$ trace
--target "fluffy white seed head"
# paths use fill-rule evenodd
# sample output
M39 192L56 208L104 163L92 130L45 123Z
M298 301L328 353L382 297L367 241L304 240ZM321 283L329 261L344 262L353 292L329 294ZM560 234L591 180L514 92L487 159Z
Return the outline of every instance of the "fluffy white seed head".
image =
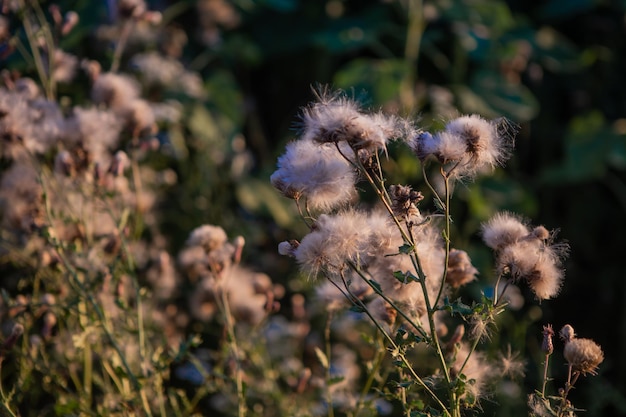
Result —
M346 262L351 262L358 265L369 240L370 230L366 213L350 210L333 215L321 215L310 233L303 238L295 252L295 256L302 269L310 276L314 276L323 271L333 275L344 269Z
M486 245L493 249L498 250L517 241L529 234L529 227L522 221L520 217L512 213L506 212L497 213L497 214L481 226L482 238Z
M507 122L502 120L497 122L488 121L477 115L467 115L452 120L446 125L444 130L432 135L426 132L420 134L413 137L409 144L420 160L425 160L429 155L433 155L443 164L448 164L452 167L450 172L452 176L459 178L466 177L473 177L479 172L490 169L502 164L509 156L513 143L514 129Z
M307 140L298 140L288 144L285 152L278 160L278 168L270 178L273 185L285 196L297 200L304 196L311 208L326 211L352 201L356 196L356 190L354 186L357 176L351 164L342 157L333 145L320 144Z
M365 149L369 152L374 152L378 150L386 150L387 144L391 139L409 136L413 135L415 130L410 122L393 115L387 115L380 112L371 114L362 112L357 102L346 97L339 93L334 94L323 91L318 96L318 100L304 110L301 117L302 125L302 139L315 141L323 143L331 143L346 142L355 150Z

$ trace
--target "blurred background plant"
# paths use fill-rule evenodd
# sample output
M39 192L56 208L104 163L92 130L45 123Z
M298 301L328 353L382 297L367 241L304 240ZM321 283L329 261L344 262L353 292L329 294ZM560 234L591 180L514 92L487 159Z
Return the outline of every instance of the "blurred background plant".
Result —
M0 19L2 89L0 92L2 341L9 337L17 322L25 333L2 362L3 401L14 414L237 413L238 395L245 394L247 412L259 415L325 414L323 383L326 374L315 348L323 348L324 333L330 331L341 361L333 367L337 377L357 381L367 374L361 365L373 357L371 350L358 341L360 325L347 317L327 329L323 309L317 308L312 283L301 277L289 260L276 254L277 243L304 233L296 212L269 184L277 157L293 137L293 117L312 98L311 86L320 82L348 90L370 107L419 117L424 128L438 128L459 113L478 113L489 118L504 116L521 125L515 153L504 170L456 189L454 245L466 247L482 276L464 290L468 298L488 289L491 254L479 244L478 226L502 208L527 215L537 224L561 228L560 237L570 242L566 281L559 298L503 314L494 344L521 351L527 362L523 387L503 384L482 406L486 414L527 415L525 395L542 383L541 326L551 322L557 328L571 322L579 333L597 340L607 356L598 376L577 383L571 402L586 409L585 416L626 414L626 268L620 259L626 229L626 5L623 2L548 0L542 2L474 0L3 1ZM191 240L191 232L202 225L220 225L231 236L245 236L241 263L262 274L238 271L240 241L220 239L221 245L205 248ZM421 174L410 157L397 148L385 167L392 183L409 183L420 190ZM257 299L246 313L236 312L236 304L223 305L221 293L242 290L245 298ZM234 290L216 284L223 267L246 283ZM568 378L564 361L554 357L551 360L555 388ZM218 263L205 261L216 248L223 247ZM380 414L389 404L376 404Z

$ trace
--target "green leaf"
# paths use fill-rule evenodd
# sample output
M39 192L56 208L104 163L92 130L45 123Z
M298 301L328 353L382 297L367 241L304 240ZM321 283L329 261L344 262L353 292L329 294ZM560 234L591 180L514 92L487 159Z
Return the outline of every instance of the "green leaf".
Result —
M454 302L450 303L448 297L444 297L444 305L439 309L445 310L451 313L451 314L470 315L474 313L474 309L470 306L466 304L462 303L460 299L455 300Z
M371 279L367 281L374 287L377 292L382 293L382 289L381 285L377 282Z
M407 243L406 243L399 247L399 252L402 254L410 254L413 252L415 247L414 246Z
M328 385L330 386L341 382L345 380L345 377L343 376L333 376L335 377L331 377L328 381Z
M419 277L416 276L410 272L395 271L393 274L394 278L395 278L400 282L404 284L406 284L410 282L420 282Z

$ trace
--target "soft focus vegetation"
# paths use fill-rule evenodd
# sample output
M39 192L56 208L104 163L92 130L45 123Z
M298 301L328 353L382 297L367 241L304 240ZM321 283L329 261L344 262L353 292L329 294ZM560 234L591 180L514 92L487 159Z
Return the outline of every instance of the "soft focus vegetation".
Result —
M521 214L570 243L563 287L558 297L537 302L531 289L520 284L517 302L498 314L489 338L477 345L483 356L495 360L507 352L524 361L524 377L502 380L465 415L526 416L528 395L542 388L546 355L542 348L544 325L552 324L556 332L568 323L603 347L604 360L594 377L580 378L568 397L583 416L626 415L626 315L622 233L626 233L626 29L626 3L559 0L539 2L492 0L329 0L66 1L0 0L0 289L0 400L3 415L248 415L271 416L326 415L403 415L407 402L401 373L385 351L388 345L363 314L345 309L331 312L317 289L323 281L301 273L292 258L278 255L278 244L309 232L295 205L272 186L270 178L286 145L302 132L298 116L323 84L341 90L367 108L412 120L419 129L436 133L461 114L479 114L489 120L504 117L518 127L515 150L504 168L455 185L451 205L450 244L467 251L480 275L457 292L467 306L492 296L496 274L491 251L480 241L480 226L503 210ZM408 148L392 143L380 159L388 184L410 184L425 195L419 210L435 212L434 193L425 183L421 165ZM555 394L569 376L562 342L555 336L546 391ZM410 404L415 415L436 414L423 401ZM359 184L364 204L374 205L376 195Z

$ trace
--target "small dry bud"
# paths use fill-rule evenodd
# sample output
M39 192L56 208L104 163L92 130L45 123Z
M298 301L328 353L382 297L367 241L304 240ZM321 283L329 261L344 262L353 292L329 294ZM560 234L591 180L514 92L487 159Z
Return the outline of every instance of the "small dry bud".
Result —
M278 253L281 255L295 257L294 253L297 248L298 248L299 244L300 243L296 240L292 240L288 241L284 241L278 244Z
M417 207L420 201L424 198L421 192L412 190L411 186L391 185L389 189L392 205L393 214L401 219L406 220L419 216L420 213Z
M554 332L551 324L547 324L549 325L543 326L543 339L541 349L546 355L552 355L554 348L552 339L554 335Z
M534 228L530 234L531 237L541 240L547 240L550 236L550 232L543 226L539 226Z
M561 339L566 343L567 343L574 339L576 335L574 330L572 326L568 324L561 329L561 330L559 334Z

